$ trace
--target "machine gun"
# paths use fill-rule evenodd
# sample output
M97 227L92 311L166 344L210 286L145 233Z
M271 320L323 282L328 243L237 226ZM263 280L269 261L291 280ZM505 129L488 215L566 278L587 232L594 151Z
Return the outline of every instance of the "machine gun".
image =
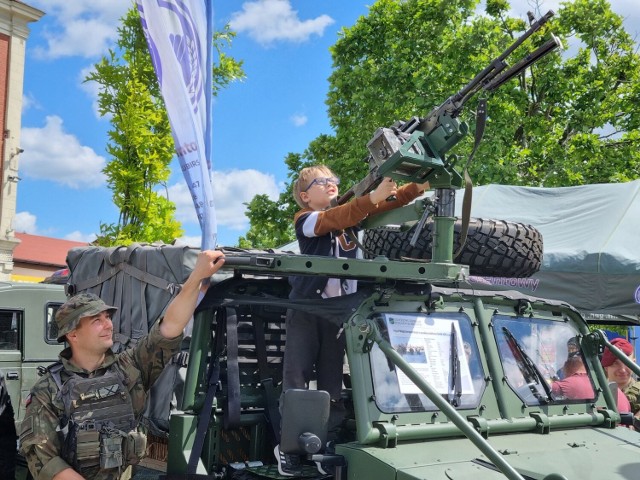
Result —
M384 177L390 177L396 180L421 183L428 180L435 187L462 187L462 177L445 161L445 154L459 142L468 132L468 125L458 119L466 103L480 91L492 92L546 55L562 45L561 41L554 35L542 45L510 67L506 62L511 53L540 28L553 16L554 12L550 10L538 20L532 22L529 29L501 54L459 91L435 108L425 118L414 117L407 121L400 121L387 128L379 128L367 145L370 154L367 158L370 170L368 175L339 198L338 203L343 204L354 196L358 197L367 194L376 188ZM476 138L481 138L484 125L483 119L481 125L477 125ZM486 115L486 109L482 103L479 109Z

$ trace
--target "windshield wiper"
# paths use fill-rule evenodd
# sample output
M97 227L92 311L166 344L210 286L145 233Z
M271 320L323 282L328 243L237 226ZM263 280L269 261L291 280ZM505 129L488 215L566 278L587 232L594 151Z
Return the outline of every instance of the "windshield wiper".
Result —
M544 378L537 366L532 360L507 327L501 327L506 339L509 347L520 370L523 375L527 385L536 399L541 403L548 403L552 401L552 392L550 387ZM536 386L541 385L546 393L546 397L541 395Z
M457 332L452 322L451 328L450 343L449 374L449 391L448 398L449 402L452 406L457 407L461 404L460 399L462 394L461 379L461 368L458 353Z

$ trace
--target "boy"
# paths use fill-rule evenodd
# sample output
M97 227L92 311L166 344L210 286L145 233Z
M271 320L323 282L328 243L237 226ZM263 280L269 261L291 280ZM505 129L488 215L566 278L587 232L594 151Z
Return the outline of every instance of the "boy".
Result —
M321 165L303 168L293 186L294 199L302 209L294 217L296 235L302 254L352 258L356 258L357 248L356 243L342 229L355 226L369 215L403 206L422 194L429 186L428 181L421 185L412 183L399 188L391 178L385 178L377 188L367 195L355 199L343 205L331 207L331 202L338 197L339 180L328 167ZM339 401L342 385L342 367L345 345L344 335L339 335L339 327L317 316L290 309L286 318L286 340L283 377L283 391L292 388L307 389L315 367L318 390L328 391L333 405ZM313 298L325 298L355 293L357 280L343 280L318 276L293 276L289 278L292 287L290 299ZM396 196L395 200L385 201L391 196Z
M378 213L405 205L423 193L429 186L428 181L420 185L412 183L399 188L391 178L385 178L375 190L366 195L339 206L331 207L332 201L338 197L339 180L327 166L319 165L302 169L293 186L293 196L301 209L294 217L296 235L301 254L350 258L356 258L357 244L342 229L355 226L369 215ZM315 315L289 308L286 318L286 338L283 373L283 392L289 389L307 389L315 368L317 389L327 391L331 397L330 429L338 425L344 415L344 408L340 400L342 385L342 368L345 346L345 339L337 325ZM357 281L317 276L291 276L289 280L292 287L289 297L293 299L314 298L328 298L356 292ZM299 473L289 462L287 452L281 452L278 445L274 450L280 475L291 476ZM387 201L393 195L395 199Z

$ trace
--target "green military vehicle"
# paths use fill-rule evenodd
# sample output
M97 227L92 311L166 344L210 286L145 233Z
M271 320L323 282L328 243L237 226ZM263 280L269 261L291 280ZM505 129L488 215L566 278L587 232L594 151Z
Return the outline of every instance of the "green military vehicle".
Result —
M590 333L579 312L566 303L530 297L514 292L485 292L464 288L465 267L449 264L397 262L384 259L347 260L262 253L228 254L228 262L249 262L234 268L234 276L211 287L196 312L182 413L171 416L168 469L171 474L200 473L227 478L251 472L246 478L277 477L272 450L279 424L283 425L279 441L293 455L310 462L300 476L328 473L336 478L405 479L507 478L514 479L637 479L635 455L640 447L640 435L619 425L621 418L597 354L607 341L599 332ZM346 417L329 448L324 447L327 436L328 399L319 392L298 391L283 400L281 422L274 404L278 399L284 341L284 318L286 307L336 315L344 321L349 369L345 376ZM359 279L359 292L351 297L314 302L288 300L287 275L304 273ZM569 355L569 342L578 341L588 377L591 392L573 397L553 388ZM319 439L314 443L308 440L311 435Z
M467 134L467 125L458 118L464 104L477 92L493 90L560 45L554 36L509 69L504 59L554 13L548 13L465 87L427 115L378 130L368 145L370 174L339 199L339 203L370 192L384 176L403 181L430 182L435 195L363 222L365 259L344 259L269 252L227 252L225 270L233 275L211 286L196 311L181 413L171 415L167 469L169 479L198 474L211 478L280 478L272 448L279 443L282 462L299 477L378 480L499 478L520 479L637 479L640 436L633 430L619 425L631 423L631 416L617 411L617 390L609 385L598 356L608 341L602 332L591 333L579 312L567 303L528 296L513 291L487 292L470 287L468 275L527 276L539 269L542 250L541 238L533 227L496 221L490 229L466 217L455 219L453 208L455 193L467 184L445 154ZM347 345L343 396L345 411L336 429L326 391L300 390L279 391L285 335L284 317L289 307L322 315L342 325ZM289 300L288 276L317 275L358 280L358 293L324 300ZM562 377L570 375L568 366L577 362L582 368L580 389L565 388ZM476 146L482 137L485 106L481 100L476 121ZM638 367L612 347L639 374Z
M151 442L149 453L166 473L140 472L139 477L232 479L281 478L273 455L276 444L294 477L381 480L499 478L549 480L637 478L640 435L620 425L632 419L620 412L597 355L609 342L601 332L590 333L580 313L568 303L537 298L511 291L489 292L471 288L469 274L526 276L540 268L542 238L532 226L454 218L454 194L466 184L446 154L469 130L458 118L464 104L479 90L492 91L559 45L554 36L510 69L503 60L546 21L551 13L536 22L514 45L462 89L424 118L416 118L377 131L369 145L370 174L339 200L367 194L383 177L431 183L435 195L363 223L365 259L341 259L279 252L225 250L226 262L196 309L179 411L172 413L164 442ZM120 309L114 320L118 348L141 336L146 325L131 326L124 315L155 320L188 273L181 267L193 261L193 251L172 246L139 248L134 246L120 249L78 248L69 254L70 292L93 291ZM347 343L342 412L337 418L326 393L312 389L280 391L286 333L285 314L291 308L323 315L342 326ZM314 275L359 280L357 293L323 300L289 300L289 276ZM582 388L577 392L559 388L568 360L577 358L584 369ZM476 144L480 141L484 119L480 114L476 121ZM613 351L640 374L630 360L613 347ZM177 268L167 260L178 250Z
M67 299L62 285L9 282L0 282L0 369L4 375L16 416L16 421L21 420L24 415L24 401L38 378L38 370L45 368L57 359L62 347L57 341L55 335L51 335L51 325L58 307Z

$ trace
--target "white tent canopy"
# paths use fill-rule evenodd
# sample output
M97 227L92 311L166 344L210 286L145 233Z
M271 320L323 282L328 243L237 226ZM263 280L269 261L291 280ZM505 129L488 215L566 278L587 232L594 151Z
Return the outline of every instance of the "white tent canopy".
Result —
M583 312L588 319L606 321L620 316L635 321L640 320L640 179L632 182L617 184L601 184L556 188L544 188L491 185L474 188L471 217L501 219L533 225L542 233L544 245L543 264L540 272L528 279L512 279L489 277L472 277L471 282L491 288L508 288L543 297L567 301ZM461 190L456 199L457 215L460 216L463 194Z

